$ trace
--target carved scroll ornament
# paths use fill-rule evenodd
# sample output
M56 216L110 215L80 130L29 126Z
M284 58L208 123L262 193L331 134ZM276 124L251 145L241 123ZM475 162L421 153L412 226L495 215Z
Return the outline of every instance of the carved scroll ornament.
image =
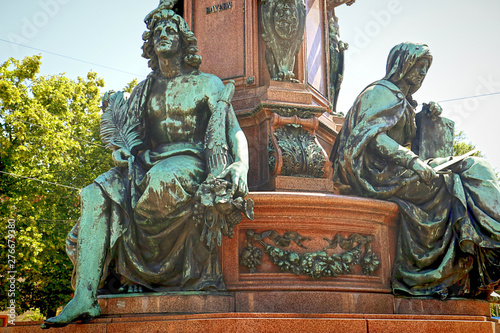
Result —
M325 151L320 145L316 137L315 132L319 125L319 119L314 116L307 119L299 118L296 114L290 117L282 116L277 113L273 113L270 120L271 128L271 133L269 147L269 163L271 175L294 176L316 178L329 178L330 162ZM292 114L295 112L291 111L284 114Z

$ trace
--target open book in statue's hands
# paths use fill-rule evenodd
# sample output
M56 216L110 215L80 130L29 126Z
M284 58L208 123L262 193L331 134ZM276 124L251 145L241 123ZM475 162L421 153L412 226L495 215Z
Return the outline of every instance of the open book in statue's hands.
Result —
M438 174L444 174L451 173L451 170L449 168L453 166L478 152L478 149L475 149L462 155L458 156L453 156L447 161L434 167L430 167L429 165L425 165L425 163L417 158L415 161L416 163L421 165L420 172L414 167L411 168L416 172L413 175L407 178L403 181L403 185L407 185L411 182L420 179L426 183L430 183L432 181L433 177L437 177ZM428 172L433 170L435 172L434 176L429 176ZM427 174L425 173L425 169L427 169ZM428 174L429 178L426 176Z
M434 169L437 173L441 173L445 172L448 168L462 161L466 158L471 156L479 151L478 149L474 149L462 155L458 156L453 156L449 161L434 167Z

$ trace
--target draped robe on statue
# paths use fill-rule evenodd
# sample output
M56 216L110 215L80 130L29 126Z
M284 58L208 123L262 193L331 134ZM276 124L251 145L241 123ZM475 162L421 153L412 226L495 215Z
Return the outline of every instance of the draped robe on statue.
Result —
M357 98L346 117L344 126L338 136L331 155L334 171L334 181L349 185L356 194L361 196L392 201L398 204L400 213L397 247L392 280L393 291L397 294L443 297L452 296L474 296L494 290L500 279L500 188L495 174L490 165L483 159L474 157L468 158L454 166L451 173L442 175L427 186L408 166L416 156L408 148L416 131L414 107L415 103L404 96L397 86L386 78L369 85ZM415 50L406 54L406 64L396 63L403 76L423 53ZM447 158L425 161L433 166L443 163Z
M135 88L129 100L129 116L138 118L141 123L142 151L135 159L133 166L133 176L131 182L127 168L116 167L101 175L95 180L108 200L105 207L97 207L94 211L99 211L109 226L110 235L101 283L101 287L108 275L110 263L126 282L138 284L157 291L180 290L220 290L225 288L221 274L216 246L209 247L200 238L204 225L193 219L195 201L193 197L197 188L207 177L204 157L203 142L210 113L207 105L199 111L198 119L192 140L152 146L148 137L148 122L155 121L153 114L148 114L148 100L155 77L153 74ZM67 252L76 268L78 259L77 246L79 222L69 234L67 241ZM91 200L83 189L81 196L82 205ZM207 76L210 80L211 75L198 72L197 76ZM72 283L75 284L75 270Z

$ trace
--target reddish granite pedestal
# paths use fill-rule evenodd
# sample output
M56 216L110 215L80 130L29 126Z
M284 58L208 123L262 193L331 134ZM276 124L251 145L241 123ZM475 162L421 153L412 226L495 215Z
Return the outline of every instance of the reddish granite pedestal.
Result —
M384 201L330 194L281 192L255 192L250 194L255 203L255 219L251 221L246 220L236 227L233 239L224 239L221 254L222 269L228 291L276 291L280 290L299 291L324 291L384 293L391 294L390 281L391 269L394 258L398 209L396 204ZM295 232L306 239L302 241L303 248L290 241L290 245L282 249L300 254L321 252L334 237L340 236L344 239L357 235L371 238L370 247L380 263L377 269L371 274L364 274L360 265L351 265L352 270L346 274L340 274L336 277L325 277L314 279L308 276L282 272L278 266L274 264L257 241L254 246L260 248L262 252L261 265L256 266L256 271L252 272L246 267L240 265L240 257L247 245L247 232L261 233L272 230L283 236L286 232ZM346 253L338 246L324 251L329 255ZM274 245L272 241L264 240L268 245Z
M99 297L99 303L102 315L124 315L169 313L169 314L192 313L219 313L234 312L235 306L235 299L234 294L230 293L190 292L174 292L170 293L160 293L144 294L147 296L142 296L135 294L123 296L119 295L120 297L109 295Z
M468 332L500 332L500 328L496 321L490 318L489 302L474 300L455 300L441 301L430 299L412 299L393 297L390 287L390 274L394 256L396 228L398 215L396 204L375 200L329 194L256 192L249 195L255 202L255 221L242 221L235 229L234 239L225 239L221 251L221 261L228 292L222 293L206 293L183 292L101 297L99 301L102 311L102 317L88 324L76 323L50 332L246 332L347 332L352 333L371 332ZM336 233L345 237L354 234L371 237L370 247L381 263L372 274L365 275L357 265L347 274L319 279L283 272L264 254L254 273L240 264L240 256L244 248L248 246L246 235L249 230L259 233L273 229L281 235L290 230L310 239L303 239L302 243L307 249L292 244L286 247L298 253L321 251ZM0 332L40 332L40 322L28 322L1 329ZM346 251L335 247L324 251L339 253Z

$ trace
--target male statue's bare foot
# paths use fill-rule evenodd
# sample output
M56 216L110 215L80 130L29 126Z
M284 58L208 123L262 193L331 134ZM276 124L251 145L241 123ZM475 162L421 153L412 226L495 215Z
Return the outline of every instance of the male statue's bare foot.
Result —
M75 321L80 320L90 320L100 316L100 305L96 302L88 306L89 301L85 302L80 302L75 299L73 299L66 305L58 316L47 319L41 326L42 329L48 329L52 327L62 327L67 325Z

